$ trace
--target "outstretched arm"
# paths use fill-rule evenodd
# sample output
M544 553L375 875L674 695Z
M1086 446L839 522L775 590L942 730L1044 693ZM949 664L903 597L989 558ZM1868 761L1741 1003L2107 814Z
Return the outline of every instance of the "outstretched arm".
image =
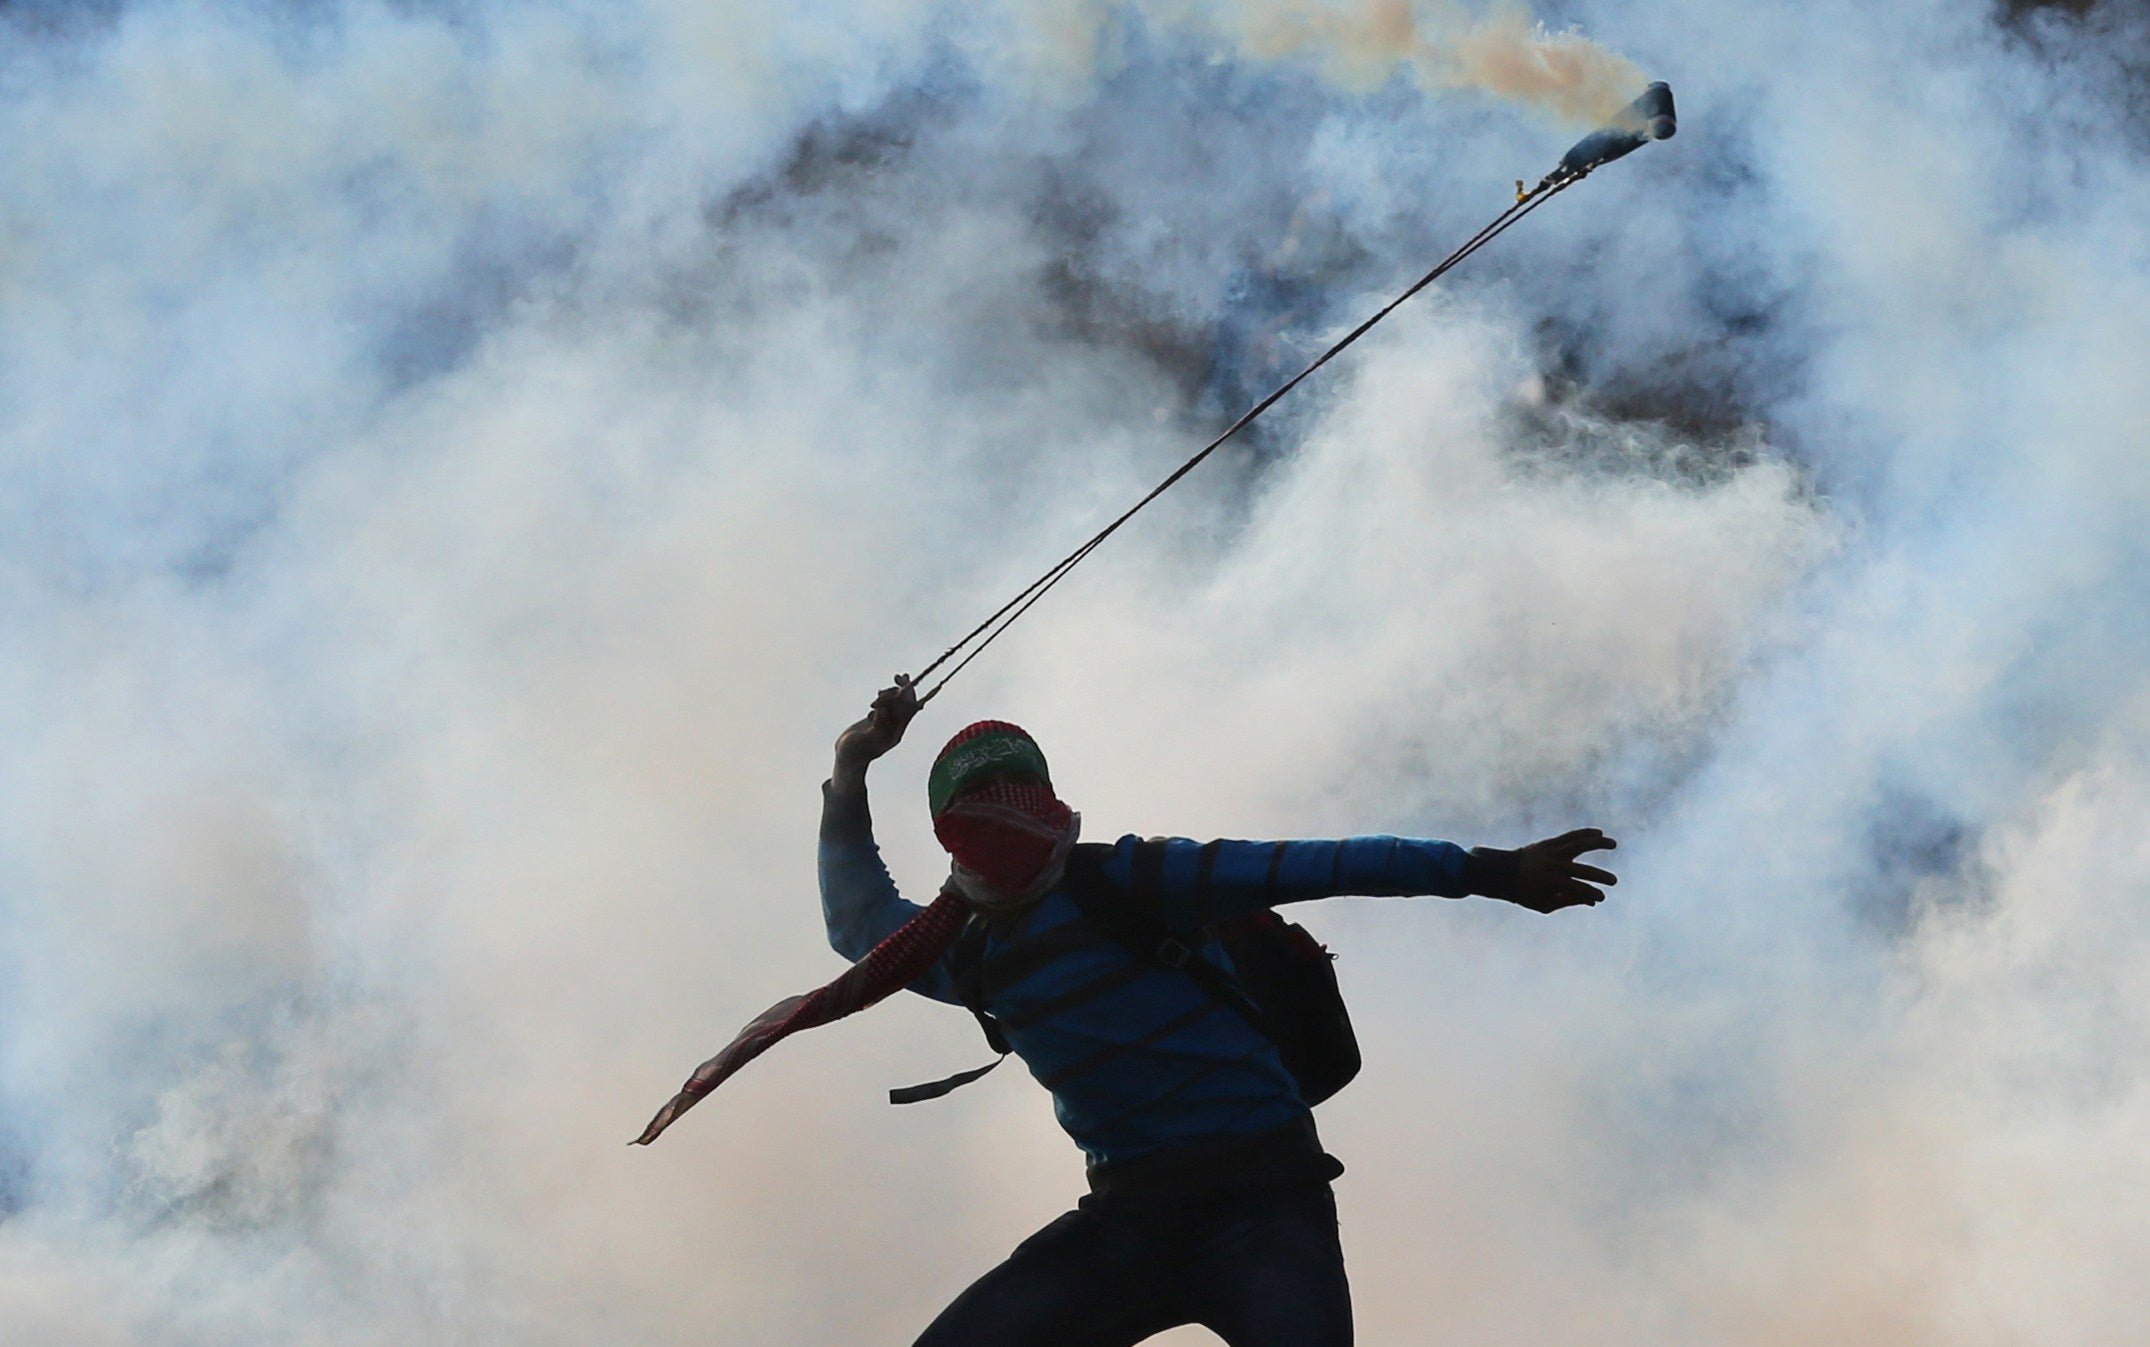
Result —
M825 792L818 853L818 873L826 931L833 950L855 962L923 909L902 898L881 857L873 832L866 785L867 767L898 744L920 703L908 680L899 676L895 686L881 691L865 717L845 730L836 741L835 764ZM911 987L938 1000L959 1001L941 964Z
M1616 883L1611 873L1576 861L1579 854L1616 845L1596 829L1583 829L1512 851L1484 848L1468 852L1450 842L1377 836L1325 841L1252 842L1122 838L1101 867L1102 876L1142 901L1153 902L1165 924L1189 930L1264 907L1335 896L1489 896L1544 912L1602 900L1603 894L1590 883Z

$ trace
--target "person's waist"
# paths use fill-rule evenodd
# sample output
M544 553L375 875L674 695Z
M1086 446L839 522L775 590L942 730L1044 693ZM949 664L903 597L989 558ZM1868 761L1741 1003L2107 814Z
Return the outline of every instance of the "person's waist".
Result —
M1170 1147L1125 1160L1093 1165L1086 1172L1091 1193L1103 1199L1140 1196L1185 1197L1303 1183L1326 1183L1342 1172L1342 1165L1324 1152L1310 1113L1282 1127L1241 1135L1220 1137Z

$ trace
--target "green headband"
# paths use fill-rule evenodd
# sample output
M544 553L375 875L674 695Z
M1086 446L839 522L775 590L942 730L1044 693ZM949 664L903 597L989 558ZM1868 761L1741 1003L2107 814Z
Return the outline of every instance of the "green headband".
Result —
M1050 786L1047 764L1037 744L1023 733L1000 731L984 733L946 750L933 764L928 777L929 808L937 818L955 798L985 777L1006 774L1030 776Z

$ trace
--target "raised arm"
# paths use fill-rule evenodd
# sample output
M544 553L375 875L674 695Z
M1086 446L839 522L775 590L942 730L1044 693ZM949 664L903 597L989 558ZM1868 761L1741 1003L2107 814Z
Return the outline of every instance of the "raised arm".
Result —
M825 788L817 867L827 937L834 950L855 962L922 909L902 898L880 855L873 833L866 783L867 767L898 744L919 703L907 679L899 677L896 685L880 692L867 716L845 730L836 742L835 764ZM932 972L911 985L911 989L940 1000L960 1002L943 966L938 964Z
M1617 883L1611 873L1576 860L1583 853L1617 845L1597 829L1582 829L1515 850L1479 848L1468 852L1448 841L1372 836L1336 840L1268 842L1122 838L1100 865L1100 875L1142 901L1155 902L1159 917L1169 926L1192 930L1236 915L1285 903L1337 896L1488 896L1544 912L1601 901L1605 894L1591 885Z

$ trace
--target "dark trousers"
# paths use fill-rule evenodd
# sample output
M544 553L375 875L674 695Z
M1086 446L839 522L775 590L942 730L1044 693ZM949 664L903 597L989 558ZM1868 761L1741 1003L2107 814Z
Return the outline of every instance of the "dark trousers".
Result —
M1332 1191L1321 1182L1163 1202L1092 1196L1020 1245L1008 1260L973 1284L919 1338L915 1347L1125 1347L1182 1324L1203 1324L1232 1347L1348 1347L1352 1340L1351 1310Z

